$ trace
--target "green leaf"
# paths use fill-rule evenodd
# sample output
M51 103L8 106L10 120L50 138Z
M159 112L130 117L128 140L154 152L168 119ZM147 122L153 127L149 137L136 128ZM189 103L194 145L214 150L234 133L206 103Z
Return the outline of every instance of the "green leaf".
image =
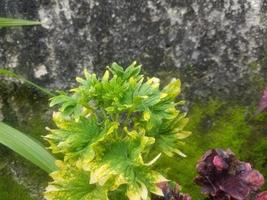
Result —
M65 160L67 160L75 158L81 160L86 160L90 161L94 156L94 152L90 146L102 139L105 132L103 132L102 127L100 127L95 117L91 117L90 119L82 118L77 121L64 119L59 113L54 113L54 120L56 124L60 129L50 129L51 134L45 136L51 146L52 151L55 153L64 153L65 157Z
M108 200L107 189L98 185L94 184L90 184L89 181L90 177L88 173L73 166L69 164L64 164L63 162L57 161L57 164L60 169L59 171L56 171L50 174L54 181L50 183L46 190L44 194L46 200Z
M62 95L55 96L50 99L50 107L57 105L61 105L60 110L65 116L72 114L74 115L76 119L78 119L81 112L81 106L73 96L69 96L65 94L60 94Z
M38 21L33 21L20 19L6 18L4 18L0 17L0 27L6 27L21 26L26 26L39 25L42 23Z
M170 96L172 98L174 98L180 94L181 88L181 83L179 79L173 79L168 85L164 87L162 91L165 93L169 94L167 95Z
M148 191L160 196L163 196L161 189L157 187L157 183L168 181L168 180L159 173L150 169L144 167L140 167L135 169L135 176L133 180L129 180L127 191L127 195L129 199L130 200L137 200L135 199L142 200L147 200L148 198Z
M55 159L43 146L24 134L17 130L9 126L2 122L0 122L0 143L6 146L11 149L42 169L49 173L54 171L58 169L57 168L55 164Z
M159 112L160 117L161 116L165 116L165 119L161 120L158 120L161 122L154 122L159 124L161 125L157 126L153 125L151 129L148 133L148 135L155 138L156 142L154 146L154 151L158 153L162 152L171 157L177 154L185 158L185 154L179 149L183 146L183 142L180 140L182 140L188 137L188 136L192 133L188 131L184 131L183 129L186 125L188 122L188 118L186 118L184 113L180 114L179 112L174 112L173 114L169 114L170 116L166 115L167 114L163 112ZM152 114L152 118L159 115ZM169 117L172 116L172 115L175 117Z
M123 77L124 73L124 71L122 67L118 64L115 62L113 64L112 62L111 68L108 69L114 74L112 75L116 75L122 77Z
M128 184L127 195L130 200L140 199L145 200L148 198L148 192L157 193L155 194L161 195L162 193L156 188L156 183L167 180L159 173L153 170L151 170L150 166L144 163L142 157L142 153L150 146L154 143L154 139L150 137L143 136L135 131L127 132L129 131L125 130L129 136L122 141L118 140L111 141L112 139L105 141L98 149L96 157L90 164L91 178L89 183L96 183L100 185L104 185L108 181L114 179L112 182L116 183L118 188L121 185ZM158 155L155 159L158 159Z

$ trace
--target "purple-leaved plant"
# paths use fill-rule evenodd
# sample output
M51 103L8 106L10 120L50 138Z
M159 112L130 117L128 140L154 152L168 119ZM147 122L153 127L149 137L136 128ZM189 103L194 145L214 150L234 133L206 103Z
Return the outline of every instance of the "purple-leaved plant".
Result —
M263 192L259 194L256 196L256 200L267 200L267 191L266 191L264 192Z
M235 155L229 150L225 151L221 149L214 149L207 151L204 155L199 161L197 165L197 171L199 175L195 178L195 182L200 185L204 193L208 194L209 198L213 200L267 200L267 192L264 192L257 195L256 191L257 192L261 187L264 183L264 178L261 173L256 170L252 169L251 164L246 162L243 162L237 159Z
M259 112L261 112L267 108L267 89L266 87L261 98L259 105Z
M160 182L162 183L158 183L157 185L162 191L164 195L164 197L157 197L157 199L155 200L192 200L191 196L190 196L187 194L182 194L180 191L180 186L177 184L171 185L170 183L166 182Z

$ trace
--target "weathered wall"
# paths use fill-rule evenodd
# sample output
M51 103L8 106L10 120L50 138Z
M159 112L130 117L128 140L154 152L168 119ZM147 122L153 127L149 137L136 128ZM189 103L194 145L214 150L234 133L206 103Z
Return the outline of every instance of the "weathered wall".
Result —
M257 96L258 84L262 87L261 66L256 64L264 55L264 42L267 19L267 1L261 0L126 0L0 0L0 15L35 19L39 19L44 23L42 27L38 27L7 29L0 30L0 67L10 68L22 74L28 78L50 87L61 88L70 86L77 74L81 74L82 68L87 67L98 72L102 71L105 66L113 61L128 65L132 60L138 60L143 64L147 73L154 74L167 79L171 76L177 76L183 79L186 97L192 99L213 96L244 98L250 98Z
M0 0L0 16L24 18L41 20L44 25L33 27L5 29L0 29L0 68L9 68L42 85L53 88L65 88L71 86L74 82L74 77L82 72L82 68L86 67L98 73L102 72L105 66L114 61L127 65L133 60L137 60L142 63L147 74L159 76L166 82L173 76L180 77L183 82L183 93L186 99L190 100L214 98L235 99L241 103L250 104L258 101L261 91L267 80L267 58L265 54L267 19L267 0L261 0L94 0ZM41 135L46 134L44 127L49 125L51 112L47 107L47 100L31 94L30 88L18 87L14 85L3 84L0 77L0 119L23 131L32 135L37 138ZM5 151L0 150L1 154L7 165L5 169L18 183L22 183L32 195L41 199L43 189L47 182L47 177L40 178L41 171L37 171L34 176L27 163L8 150L2 147ZM203 124L209 127L217 126L216 116L225 116L226 120L217 128L231 134L233 122L235 126L234 133L239 136L240 131L236 121L227 115L233 115L234 111L223 114L224 108L210 116L197 113L190 116L195 128L194 118L200 120L203 115ZM199 104L204 111L209 112L209 105Z

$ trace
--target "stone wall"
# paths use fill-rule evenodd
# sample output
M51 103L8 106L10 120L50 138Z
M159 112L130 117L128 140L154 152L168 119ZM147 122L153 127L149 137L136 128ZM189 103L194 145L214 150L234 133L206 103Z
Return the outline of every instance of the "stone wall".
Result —
M81 74L83 68L87 67L93 71L102 72L105 66L114 61L127 65L132 61L136 60L142 63L147 74L155 75L167 80L172 76L180 77L183 81L184 93L187 99L205 99L211 96L229 98L244 99L248 102L259 95L258 90L263 88L265 79L264 66L259 64L264 56L264 42L266 35L267 1L261 0L109 0L0 0L0 16L16 17L41 20L44 24L40 27L35 27L4 29L0 29L0 67L11 69L38 83L48 87L57 88L66 88L73 84L75 76Z

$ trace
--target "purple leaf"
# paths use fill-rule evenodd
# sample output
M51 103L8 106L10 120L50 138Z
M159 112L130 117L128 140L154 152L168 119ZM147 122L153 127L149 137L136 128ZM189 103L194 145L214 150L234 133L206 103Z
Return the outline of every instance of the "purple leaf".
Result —
M261 98L259 107L259 111L261 112L266 109L267 105L267 89L266 87L263 93L263 96Z
M214 156L213 160L213 164L218 171L221 171L227 169L229 167L227 163L226 163L222 157L218 156Z
M204 155L199 161L197 165L197 171L199 175L195 179L196 184L200 185L202 189L202 192L206 193L211 199L218 200L248 200L248 198L258 190L259 190L264 183L264 178L259 172L255 170L251 167L250 163L243 162L238 160L233 153L229 150L225 151L221 149L214 149L207 151Z
M187 195L189 194L184 194L180 193L180 186L177 184L176 184L173 186L172 186L167 182L160 182L162 183L158 183L157 185L162 191L164 195L164 198L157 198L157 200L188 200L192 200L191 196Z
M267 200L267 191L265 191L261 193L256 196L256 200Z

